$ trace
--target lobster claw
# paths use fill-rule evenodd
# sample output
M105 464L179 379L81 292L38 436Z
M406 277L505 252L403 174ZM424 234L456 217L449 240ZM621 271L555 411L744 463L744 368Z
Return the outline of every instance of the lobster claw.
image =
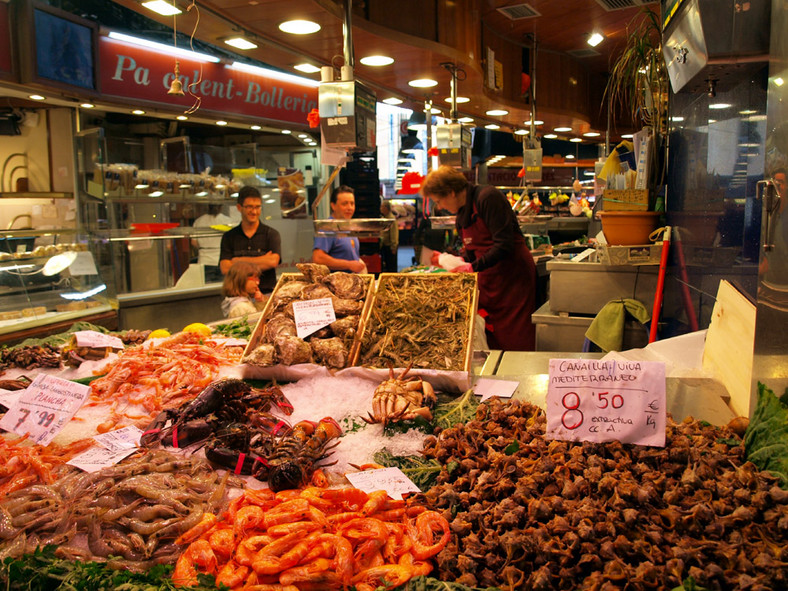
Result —
M148 425L140 438L140 447L149 447L158 443L161 439L162 430L170 419L171 417L171 410L164 410Z

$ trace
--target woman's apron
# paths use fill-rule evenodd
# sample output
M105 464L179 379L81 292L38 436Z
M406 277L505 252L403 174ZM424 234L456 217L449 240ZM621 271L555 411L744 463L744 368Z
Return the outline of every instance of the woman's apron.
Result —
M486 311L487 338L490 349L531 351L535 350L535 328L531 321L531 316L535 309L535 296L536 270L534 261L523 236L518 233L515 237L515 243L513 253L493 266L478 273L479 301L479 311ZM466 251L474 253L473 261L483 256L493 245L493 239L489 229L478 214L476 203L473 199L473 212L470 226L461 230Z

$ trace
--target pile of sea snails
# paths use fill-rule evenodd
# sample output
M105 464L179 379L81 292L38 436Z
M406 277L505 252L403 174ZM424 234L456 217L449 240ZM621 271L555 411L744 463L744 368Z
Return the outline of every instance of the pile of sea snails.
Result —
M733 589L760 590L788 588L788 492L779 487L775 478L745 460L740 430L730 426L719 428L690 419L678 424L668 419L666 447L660 448L618 443L577 443L545 439L545 413L528 403L493 401L481 405L473 421L444 430L425 442L425 456L439 460L444 467L435 486L415 499L441 511L452 527L452 539L438 557L437 578L473 586L495 586L509 590L614 589L645 590L673 589L692 576L697 585L712 590Z

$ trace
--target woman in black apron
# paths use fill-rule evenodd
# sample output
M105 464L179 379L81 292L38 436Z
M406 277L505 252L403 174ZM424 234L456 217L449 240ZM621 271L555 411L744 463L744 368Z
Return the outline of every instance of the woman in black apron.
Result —
M428 174L422 186L421 193L435 202L436 206L456 214L456 227L463 239L465 264L454 271L478 273L479 299L479 313L485 317L487 338L490 348L510 351L519 350L527 351L535 349L535 328L530 319L535 307L535 293L536 273L535 264L518 224L516 216L504 195L493 187L470 184L460 170L447 166L441 166Z

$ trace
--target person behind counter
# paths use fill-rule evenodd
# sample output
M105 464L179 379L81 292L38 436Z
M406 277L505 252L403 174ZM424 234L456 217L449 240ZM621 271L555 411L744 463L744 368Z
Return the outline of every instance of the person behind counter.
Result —
M534 261L509 202L501 192L493 187L470 184L461 172L449 166L441 166L429 173L421 187L422 194L433 200L436 206L456 215L455 225L463 240L463 257L466 262L453 270L459 272L478 272L479 309L486 311L487 337L491 349L530 351L535 349L535 328L531 320L535 305L536 270ZM433 255L436 264L439 252Z
M192 245L198 249L198 257L197 262L203 265L204 275L204 279L206 283L222 281L223 277L219 266L221 238L217 236L208 238L197 238L192 240ZM221 206L218 204L208 204L208 212L196 218L193 224L193 228L209 228L212 226L220 225L229 226L231 223L231 218L221 212Z
M260 279L259 288L263 294L271 293L276 285L276 270L281 258L281 238L278 231L260 222L259 218L262 208L262 201L260 193L255 187L245 186L239 192L236 206L242 215L241 223L224 234L221 240L219 265L222 273L227 275L234 262L243 261L253 263L257 266Z
M259 271L256 264L242 260L232 264L224 279L222 290L223 300L220 308L225 318L232 318L254 313L263 309L265 302L265 298L259 288Z
M333 271L348 271L358 273L366 273L366 264L360 259L359 240L355 237L330 237L316 236L314 240L312 262L328 266ZM355 212L355 199L354 190L346 185L340 185L333 190L330 199L330 205L333 219L350 220Z
M398 255L399 231L396 218L393 214L390 203L384 200L381 203L380 210L382 217L392 220L391 226L380 233L380 253L383 272L394 273L398 272L398 264L397 259Z

